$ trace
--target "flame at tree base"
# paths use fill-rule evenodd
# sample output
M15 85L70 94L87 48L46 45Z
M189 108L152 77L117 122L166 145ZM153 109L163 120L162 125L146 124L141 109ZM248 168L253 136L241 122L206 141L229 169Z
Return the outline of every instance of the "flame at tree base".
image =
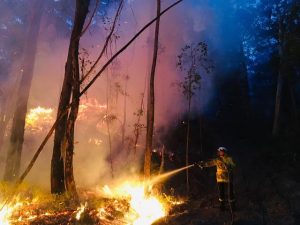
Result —
M130 208L129 210L125 215L125 219L129 224L136 225L151 225L155 221L167 215L167 204L158 196L153 195L150 193L146 193L147 186L143 183L133 182L127 182L122 185L114 189L113 191L107 186L104 187L103 190L106 195L113 198L117 197L129 199L128 200Z

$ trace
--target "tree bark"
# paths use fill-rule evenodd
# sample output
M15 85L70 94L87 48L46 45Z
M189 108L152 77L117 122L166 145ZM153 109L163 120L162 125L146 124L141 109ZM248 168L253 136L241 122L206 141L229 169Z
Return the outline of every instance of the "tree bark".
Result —
M13 181L18 177L20 168L21 160L22 148L24 140L25 124L25 119L26 117L28 100L30 91L33 74L35 58L36 52L41 19L45 2L37 0L32 4L34 5L33 10L30 17L30 26L27 34L26 43L24 48L23 57L23 75L21 79L19 88L17 92L17 102L14 114L12 128L12 132L10 138L10 143L7 155L6 165L4 175L4 180L9 181Z
M78 59L76 56L74 61L76 61L73 66L77 69L74 72L74 76L72 96L72 100L73 104L71 108L70 114L67 122L66 139L66 145L65 164L64 168L65 182L66 191L68 192L69 196L76 200L78 200L78 196L75 183L73 171L73 165L74 143L74 139L75 123L77 118L79 106L80 101L79 100L80 87L79 82L79 74ZM78 57L78 53L77 51L77 55Z
M149 179L151 175L151 162L152 144L153 138L154 122L155 100L155 95L154 90L155 86L154 81L155 83L155 73L157 61L159 38L159 34L160 18L156 19L155 34L154 47L152 65L150 77L150 87L148 99L147 116L147 127L146 142L146 146L144 164L144 175L146 179ZM157 0L157 16L161 15L160 14L161 8L161 1Z
M76 194L76 190L73 172L74 128L77 116L80 96L79 81L78 49L80 37L88 10L90 0L76 0L76 9L73 29L72 31L69 48L67 60L65 68L65 74L57 114L57 118L66 111L70 103L71 98L71 94L73 94L72 98L73 102L69 114L67 113L61 118L59 123L56 127L55 131L53 152L51 164L51 193L56 194L63 194L66 190L75 196Z

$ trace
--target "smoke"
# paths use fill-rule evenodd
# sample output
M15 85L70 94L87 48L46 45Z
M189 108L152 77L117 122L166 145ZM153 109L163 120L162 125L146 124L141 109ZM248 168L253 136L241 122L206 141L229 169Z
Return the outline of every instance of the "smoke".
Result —
M133 145L135 139L134 126L138 120L137 112L140 108L143 92L144 94L144 113L141 118L141 125L146 125L147 88L147 81L151 66L154 29L153 25L125 51L97 81L81 99L82 105L86 106L80 114L76 127L74 165L76 184L83 187L106 183L111 181L110 154L107 126L107 118L109 118L114 173L115 177L132 174L139 171L144 148L145 136L145 129L142 128L135 154ZM189 1L185 0L161 18L159 52L155 85L156 85L155 129L171 126L187 111L187 103L180 90L172 87L172 83L182 80L183 76L176 67L177 56L184 45L204 41L208 43L209 56L213 59L215 54L219 53L217 49L224 43L219 30L221 22L217 19L219 11L216 5L212 5L207 1ZM39 106L55 109L51 117L55 118L63 77L69 42L69 35L62 36L59 28L48 22L41 27L33 79L28 108L35 108ZM119 37L112 42L106 55L106 59L125 43L145 24L156 15L155 1L143 0L127 0L123 9L116 33ZM82 54L85 59L94 60L102 48L107 32L108 24L104 24L99 20L93 22L89 30L81 40L81 46L87 54ZM51 155L53 143L52 138L46 146L26 180L49 188ZM202 73L201 89L192 107L195 111L204 113L211 102L214 92L214 74L208 74ZM26 166L43 138L46 132L32 133L27 128L25 138L22 160L22 170ZM125 145L121 143L122 131L121 126L124 122L124 105L126 97L126 108ZM107 17L113 19L117 6L113 4L106 9ZM172 3L172 0L162 0L163 8ZM126 94L125 89L126 77L128 78ZM99 7L106 7L102 3ZM160 137L155 134L155 139Z

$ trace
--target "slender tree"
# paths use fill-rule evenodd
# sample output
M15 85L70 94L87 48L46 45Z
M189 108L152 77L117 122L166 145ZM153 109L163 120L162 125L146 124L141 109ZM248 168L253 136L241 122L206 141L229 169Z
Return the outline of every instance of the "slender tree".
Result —
M278 47L279 59L279 66L278 73L277 86L275 102L275 106L274 117L272 134L275 136L278 135L279 131L280 116L282 100L283 85L284 81L283 72L283 56L284 48L283 50L284 43L284 39L283 35L284 35L283 27L283 23L282 19L279 23L278 37L279 41Z
M30 15L29 10L23 10L27 8L28 2L17 1L12 4L8 1L2 1L0 4L0 19L3 27L8 28L1 30L0 50L1 54L0 65L1 70L0 71L0 152L1 152L5 138L5 134L8 130L6 129L13 116L16 96L22 73L22 67L21 63L15 63L22 61L22 56L27 35L23 35L27 31L29 26L28 24ZM15 16L10 16L17 14L22 23L15 23Z
M206 73L210 73L213 67L213 66L208 57L208 52L207 45L203 42L199 42L198 44L194 44L186 45L183 49L182 47L181 53L178 57L178 61L177 65L182 72L186 73L183 81L178 83L179 88L181 89L184 96L186 97L188 106L187 109L187 125L186 140L185 159L185 163L187 167L189 164L189 158L190 136L190 128L191 106L193 97L200 88L201 81L200 70L204 69ZM186 173L186 191L189 195L189 171L187 168Z
M152 68L151 66L150 80L149 91L147 107L147 123L146 144L145 154L144 165L144 175L146 179L150 178L151 174L151 158L152 148L153 136L154 124L155 102L155 95L154 91L155 85L155 78L157 59L158 51L159 39L159 35L160 19L159 17L156 21L155 31L154 48L153 53ZM161 15L160 14L161 8L161 1L157 0L157 16Z
M137 115L137 120L135 124L134 125L134 147L133 145L134 151L134 155L136 154L138 143L142 130L145 126L142 122L141 124L141 120L144 115L144 97L145 93L144 91L141 95L141 100L139 108L134 114L136 117ZM145 88L144 86L144 90L145 92Z
M27 111L27 107L32 78L33 76L34 65L40 27L41 19L45 2L45 1L34 0L29 8L31 8L30 17L30 25L27 34L26 41L23 52L23 63L22 61L23 68L23 72L19 88L17 92L17 104L13 115L12 132L10 138L10 144L8 150L5 170L4 175L4 180L9 181L15 180L18 177L20 168L21 160L22 149L24 138L25 124L25 120Z
M283 103L288 104L283 100L289 99L291 104L289 106L292 122L291 126L297 130L298 130L298 113L294 87L293 83L295 82L295 74L294 69L299 63L300 55L297 50L300 46L298 39L299 39L299 29L297 25L295 25L294 21L299 20L300 3L292 2L289 4L285 1L284 4L279 4L276 6L278 11L277 16L277 25L275 29L277 28L277 39L278 68L277 84L276 89L275 106L274 115L272 135L276 136L280 133L281 123L281 119L283 112Z
M54 144L51 165L51 192L55 194L61 194L67 191L72 197L76 198L77 196L73 172L73 162L74 140L74 128L79 106L80 91L79 70L78 55L79 43L85 21L88 11L90 0L76 0L76 6L74 24L71 35L67 60L65 68L65 73L58 109L57 116L60 120L55 129ZM72 102L71 107L68 105Z
M126 131L127 115L127 101L128 93L127 93L129 77L130 76L126 75L124 77L124 90L123 94L124 96L123 109L123 113L122 130L122 138L121 140L122 146L124 149L125 137Z

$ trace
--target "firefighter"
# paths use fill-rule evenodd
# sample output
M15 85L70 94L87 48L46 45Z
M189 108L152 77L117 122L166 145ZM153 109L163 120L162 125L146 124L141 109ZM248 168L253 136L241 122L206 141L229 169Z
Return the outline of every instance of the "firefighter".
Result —
M233 186L233 176L232 172L234 167L235 167L235 164L230 156L229 156L227 148L223 147L219 147L217 150L217 158L203 162L202 160L198 165L200 168L207 167L216 167L216 177L219 194L219 197L220 209L223 210L225 209L225 201L226 199L225 197L227 194L229 205L231 207L231 211L235 209L235 200Z

